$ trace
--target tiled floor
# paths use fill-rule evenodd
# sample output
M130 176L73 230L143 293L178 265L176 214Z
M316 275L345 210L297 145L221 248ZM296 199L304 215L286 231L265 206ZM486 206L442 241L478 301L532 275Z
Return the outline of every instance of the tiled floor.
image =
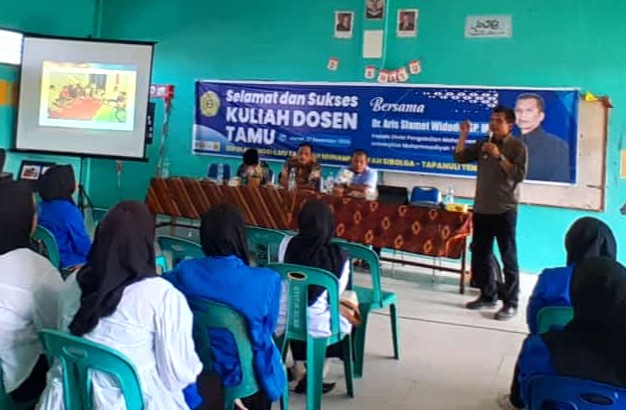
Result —
M481 410L497 409L496 396L507 391L518 352L526 333L525 312L520 310L518 317L508 322L498 322L493 319L493 311L478 312L465 310L462 305L476 295L473 291L464 296L458 294L458 278L437 275L433 281L429 272L420 274L412 271L415 281L410 282L387 278L383 279L385 289L396 292L399 298L401 346L401 361L393 361L390 325L388 315L376 313L368 323L364 378L355 381L355 399L347 397L340 364L333 364L330 377L338 381L337 387L323 398L323 409L368 409ZM535 276L522 275L523 306L534 283ZM291 393L290 404L291 409L305 409L304 396ZM396 266L396 274L409 274ZM358 275L357 283L365 279L362 275Z

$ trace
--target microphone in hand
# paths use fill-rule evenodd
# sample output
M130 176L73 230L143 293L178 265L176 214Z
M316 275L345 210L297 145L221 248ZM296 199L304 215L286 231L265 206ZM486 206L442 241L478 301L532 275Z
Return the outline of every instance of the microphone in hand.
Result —
M488 139L487 143L492 143L493 133L492 131L489 131L488 135ZM482 156L484 160L485 159L489 158L489 153L487 152L483 152Z

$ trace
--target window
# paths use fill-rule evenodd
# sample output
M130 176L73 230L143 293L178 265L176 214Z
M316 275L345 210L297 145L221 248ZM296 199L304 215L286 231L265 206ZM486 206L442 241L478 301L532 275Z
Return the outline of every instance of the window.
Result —
M21 33L0 29L0 63L17 65L21 64L22 43L23 37Z

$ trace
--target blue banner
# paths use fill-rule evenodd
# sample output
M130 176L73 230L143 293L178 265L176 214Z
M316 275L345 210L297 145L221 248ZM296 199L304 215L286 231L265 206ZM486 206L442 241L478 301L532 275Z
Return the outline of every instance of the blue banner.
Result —
M197 81L196 86L196 105L193 138L193 153L240 157L246 148L257 148L262 158L270 160L284 160L295 153L300 142L308 142L313 146L318 162L329 165L346 165L355 149L367 150L372 168L381 170L462 176L472 176L476 170L476 164L456 164L451 157L458 138L460 122L467 119L473 123L468 143L488 136L490 112L497 105L504 105L515 109L517 120L512 134L526 142L529 154L528 180L565 183L574 183L576 179L577 122L579 93L577 89L553 89L457 87L436 86L303 83Z

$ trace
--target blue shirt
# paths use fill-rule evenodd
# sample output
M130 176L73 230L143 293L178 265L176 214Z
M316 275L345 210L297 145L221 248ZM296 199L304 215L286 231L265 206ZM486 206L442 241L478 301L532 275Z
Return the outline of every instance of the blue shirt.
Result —
M518 378L520 384L522 401L528 408L530 404L526 393L528 389L530 380L533 376L544 375L552 375L557 374L556 370L552 362L551 354L547 346L543 341L540 336L535 335L531 335L524 341L518 362L520 372Z
M538 325L537 320L538 313L543 307L552 306L571 306L570 293L570 284L573 271L573 265L565 267L546 269L540 274L529 301L527 308L527 322L531 334L537 334Z
M86 263L87 256L91 246L91 239L87 232L82 215L76 205L69 201L65 200L54 200L50 201L43 201L39 204L38 215L38 224L50 231L55 238L60 254L62 268L67 268Z
M349 167L344 167L339 170L338 177L343 172L347 170L354 174L351 181L351 184L356 185L364 185L375 189L377 186L378 176L377 172L369 167L366 167L364 171L360 173L356 173Z
M164 274L164 278L169 281L187 297L193 297L205 299L228 305L244 317L248 325L248 331L254 354L253 363L257 380L271 401L276 401L282 395L286 380L280 352L271 338L278 322L282 282L280 275L269 269L246 266L236 255L226 257L208 257L183 261L172 271ZM229 332L217 329L209 329L212 352L214 356L214 370L220 377L224 386L234 386L241 382L241 369L234 339Z

